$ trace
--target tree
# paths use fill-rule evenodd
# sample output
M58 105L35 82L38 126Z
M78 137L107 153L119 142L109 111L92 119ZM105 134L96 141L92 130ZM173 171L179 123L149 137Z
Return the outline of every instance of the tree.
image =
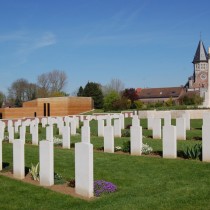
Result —
M111 79L110 83L109 83L103 87L103 91L104 95L109 94L110 91L114 91L118 93L119 94L123 91L124 87L124 85L122 81L118 79L114 78L116 79Z
M164 104L166 105L164 106L173 106L175 104L171 96L168 100L166 100Z
M202 104L203 100L202 96L201 98L200 95L193 93L195 94L187 95L186 95L181 98L180 98L179 102L180 100L180 104L185 105L198 105Z
M15 81L14 81L8 89L8 95L9 100L12 104L13 105L17 106L21 106L24 101L26 101L31 100L36 98L37 88L36 84L30 83L25 79L22 78Z
M126 97L121 97L121 98L113 102L112 106L113 108L113 110L125 110L130 108L131 104L131 103L130 99L124 98Z
M84 94L84 90L82 86L80 86L78 92L77 91L77 96L83 96Z
M0 108L1 108L3 103L5 99L5 97L4 93L0 91Z
M108 111L113 110L113 103L117 101L118 100L120 100L120 96L119 95L116 91L113 90L111 91L107 94L106 95L104 98L104 106L103 106L105 111Z
M62 96L66 94L65 92L64 91L64 89L67 83L67 76L65 72L64 71L54 70L53 71L39 75L37 79L38 91L38 97L46 97L58 95ZM65 94L61 94L64 93L65 93Z
M130 89L125 89L122 94L124 98L125 97L128 99L130 99L132 104L134 103L134 101L138 100L139 97L135 89L133 88L128 88Z
M83 96L90 97L92 97L94 101L94 107L97 108L102 108L103 106L103 95L100 84L92 82L88 82L85 87L83 92Z

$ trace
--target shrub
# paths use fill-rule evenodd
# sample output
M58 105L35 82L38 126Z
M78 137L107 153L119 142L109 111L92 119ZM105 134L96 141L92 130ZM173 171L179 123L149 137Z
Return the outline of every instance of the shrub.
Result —
M95 149L100 150L104 151L104 146L102 146L98 147Z
M171 96L169 99L165 101L164 105L167 106L173 106L174 104L174 102Z
M42 128L40 126L38 129L38 133L41 134L42 132Z
M108 111L113 110L113 103L118 100L120 99L120 98L119 94L115 91L110 91L104 98L104 107L103 107L105 111Z
M29 172L33 180L39 181L39 164L38 162L36 166L34 166L31 162L31 169L30 167Z
M7 136L5 136L3 140L4 141L9 141L9 137Z
M62 144L62 139L61 139L54 137L53 139L54 145L56 145L59 146L57 145L61 146Z
M124 143L123 141L122 151L125 152L130 152L130 141L125 141Z
M138 100L137 100L135 101L134 102L135 108L137 109L141 109L142 108L144 103L142 101Z
M185 105L198 105L202 104L203 100L203 98L196 94L191 94L193 95L186 95L180 99L180 104Z
M75 143L71 143L70 146L71 148L75 148Z
M143 144L142 147L142 154L146 154L146 155L151 153L153 151L152 147L151 147L146 143L147 144Z
M122 149L122 147L118 146L117 145L114 149L115 152L123 150Z
M128 99L123 97L113 102L112 107L113 105L113 110L122 110L129 109L131 106L131 101Z
M142 144L142 153L145 154L149 154L153 151L152 147L151 147L147 144ZM130 154L130 141L126 141L123 143L122 150L124 152L129 152Z
M75 188L75 179L70 179L67 184L69 187Z
M126 129L131 129L129 128L133 125L129 124L126 126Z
M61 184L65 183L65 182L62 176L59 174L55 172L54 175L54 184Z
M94 181L94 195L97 197L99 197L104 194L115 192L117 189L116 185L113 184L113 183L102 180L98 180Z
M122 130L122 137L130 137L130 131L126 129Z
M200 144L195 144L194 146L190 147L189 146L185 149L187 150L184 150L184 157L190 159L200 159L201 161L202 155L202 145Z

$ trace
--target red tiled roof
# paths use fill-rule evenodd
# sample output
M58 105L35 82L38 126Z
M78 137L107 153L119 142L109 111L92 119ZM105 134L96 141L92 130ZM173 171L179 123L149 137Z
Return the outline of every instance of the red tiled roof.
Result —
M168 98L173 97L171 98L176 98L180 96L184 89L183 87L167 87L165 88L148 88L142 89L140 93L137 95L139 95L139 99L156 98Z

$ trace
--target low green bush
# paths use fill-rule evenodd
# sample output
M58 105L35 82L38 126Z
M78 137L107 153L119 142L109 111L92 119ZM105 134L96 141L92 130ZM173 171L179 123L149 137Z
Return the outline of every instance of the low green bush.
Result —
M126 129L125 129L121 131L123 132L122 133L121 136L124 137L130 137L130 130Z
M195 145L191 147L189 145L186 149L185 151L184 149L184 157L188 159L200 159L201 161L202 157L202 145L200 144L195 144Z
M129 152L130 154L130 141L125 141L124 143L123 141L122 151L125 152Z

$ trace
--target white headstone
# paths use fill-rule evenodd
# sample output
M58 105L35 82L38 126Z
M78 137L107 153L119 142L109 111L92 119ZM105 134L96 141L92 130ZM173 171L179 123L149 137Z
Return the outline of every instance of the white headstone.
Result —
M202 161L209 162L210 162L210 113L206 113L203 115L203 119L202 134Z
M87 119L83 121L83 126L84 126L88 127L89 125L89 120Z
M104 152L110 153L114 153L114 139L113 126L105 126L104 129Z
M4 128L3 124L0 124L0 139L2 139L3 141L4 137L5 127Z
M90 143L90 127L88 126L82 126L81 131L81 141L84 143Z
M106 126L111 126L112 124L112 119L110 115L107 115L106 122Z
M103 137L104 135L104 120L102 119L98 119L98 135L99 137Z
M168 125L167 125L163 127L163 158L176 158L177 156L177 147L176 126Z
M185 118L177 118L176 121L177 138L177 140L186 140L186 123Z
M35 121L32 121L29 126L30 134L32 134L32 131L35 124Z
M80 115L80 121L83 122L84 120L84 115Z
M13 141L13 176L18 179L23 179L25 176L25 167L24 150L24 141L20 139L17 139Z
M13 121L12 120L8 120L7 126L10 127L14 126L13 125Z
M183 113L183 118L185 118L186 124L186 130L190 130L190 115L189 111L185 111L184 115Z
M121 127L120 120L119 119L115 119L114 122L114 136L117 137L121 137Z
M76 143L75 146L75 192L78 194L88 198L93 197L94 188L93 177L93 146L92 144L86 143L80 142L82 143Z
M34 145L38 145L39 140L38 137L38 125L34 125L32 128L32 144Z
M138 117L138 115L134 115L132 118L132 126L140 126L140 121Z
M130 141L130 149L131 155L141 155L142 151L142 127L140 126L131 126L130 129L131 134Z
M62 131L63 135L63 145L62 143L63 148L71 149L70 148L70 127L68 126L64 126L63 129L63 133Z
M50 186L54 184L54 155L53 146L53 142L42 140L44 141L40 141L39 152L40 170L39 174L40 178L40 185L45 186Z
M121 129L124 129L125 127L125 119L123 118L125 118L123 114L121 114L120 113L119 118L121 122Z
M153 121L153 139L161 139L161 119L157 118L154 118Z
M79 124L80 120L79 121L80 118L76 116L75 115L76 128L78 129L79 128Z
M169 111L165 111L164 114L164 126L167 125L171 125L171 112Z
M25 144L25 142L26 128L24 125L23 125L20 127L20 139L24 141Z
M153 126L154 116L148 116L147 119L147 124L148 130L152 130L153 128Z
M2 161L2 139L0 139L0 172L2 169L2 164L3 166Z
M13 143L14 137L14 127L12 126L10 127L8 127L9 141L9 143Z
M51 125L49 126L47 126L46 129L46 140L51 141L53 141L53 126Z
M76 123L74 119L71 119L70 123L71 131L71 135L76 135Z
M62 135L64 125L64 121L59 121L58 125L59 135Z
M42 128L46 127L47 123L47 118L43 118L41 119L42 127Z

